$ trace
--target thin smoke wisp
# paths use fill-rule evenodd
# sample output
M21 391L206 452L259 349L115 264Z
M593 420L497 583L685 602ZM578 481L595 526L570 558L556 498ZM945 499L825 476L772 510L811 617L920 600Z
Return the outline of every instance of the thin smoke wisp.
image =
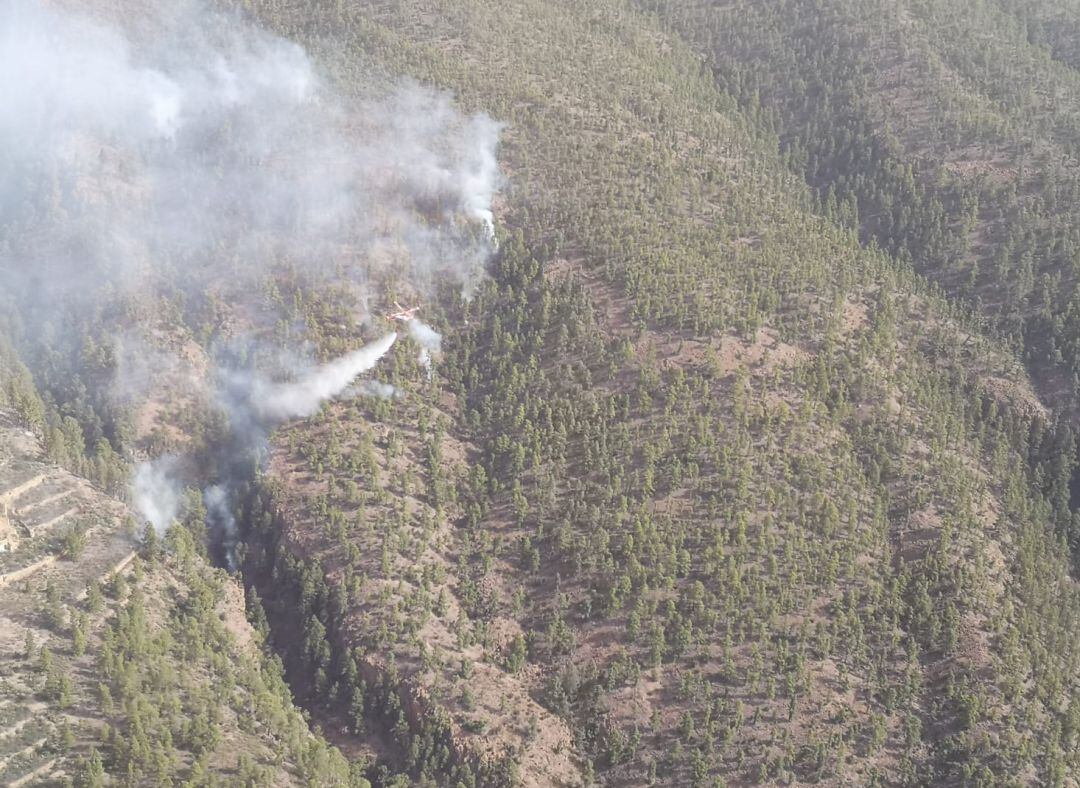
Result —
M348 396L365 396L387 400L399 398L402 394L394 385L383 381L375 380L366 380L358 385L351 387L343 393Z

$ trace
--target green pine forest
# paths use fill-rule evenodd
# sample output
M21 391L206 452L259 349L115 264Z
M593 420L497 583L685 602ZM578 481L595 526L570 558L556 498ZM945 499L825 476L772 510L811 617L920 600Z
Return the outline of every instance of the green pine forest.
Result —
M415 341L403 335L377 370L399 396L340 400L278 427L247 471L234 514L241 528L237 572L224 569L197 483L186 494L179 519L162 539L120 514L0 558L0 572L55 554L56 564L0 589L15 632L0 659L0 783L82 785L304 785L399 786L1076 785L1080 774L1080 515L1080 4L1072 0L732 0L721 5L694 0L398 0L216 0L305 49L341 96L362 99L370 73L448 90L465 112L484 111L503 124L498 157L504 179L495 206L498 245L471 300L447 286L424 310L444 342L432 375L418 362ZM208 354L238 321L225 282L192 295L169 285L169 261L155 293L113 292L93 315L58 306L45 320L0 292L0 438L30 430L41 447L35 462L87 481L102 500L125 501L134 458L182 449L210 468L229 439L220 413L184 398L156 403L157 426L147 430L137 404L108 396L116 332L153 314L159 340ZM309 285L283 264L259 286L265 333L284 348L301 337L327 360L373 337L352 321L347 289ZM107 19L153 17L153 3L69 1ZM125 570L103 575L91 566L106 535L136 553ZM0 226L0 257L34 242L7 219ZM26 708L41 714L42 743L23 730ZM404 296L383 282L386 303Z

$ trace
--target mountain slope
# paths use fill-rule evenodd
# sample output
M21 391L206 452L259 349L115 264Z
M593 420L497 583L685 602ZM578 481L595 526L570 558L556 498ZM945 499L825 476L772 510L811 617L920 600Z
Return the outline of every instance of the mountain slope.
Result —
M646 782L653 773L670 782L820 780L924 784L1005 778L1059 780L1072 769L1076 592L1051 524L1068 493L1069 448L1047 438L1048 418L1017 363L897 265L811 209L815 202L774 151L774 140L721 92L690 49L624 4L484 4L454 1L424 11L412 6L323 7L319 14L272 2L257 5L261 19L311 46L346 88L352 71L378 64L456 89L467 106L486 108L507 123L501 157L510 178L499 219L508 227L490 283L464 308L448 307L448 353L439 373L461 411L447 411L451 432L480 452L456 494L463 512L451 530L436 517L456 620L544 706L570 724L582 773L615 784ZM370 655L378 615L356 629L335 626L344 609L334 603L319 610L337 643ZM403 677L458 688L455 659L420 672L421 638ZM327 504L347 513L348 466L339 463ZM302 543L323 516L291 515L281 526ZM373 545L349 532L348 517L336 544L355 542L357 573ZM452 730L473 718L467 704L445 700ZM383 541L393 562L413 559L412 542ZM341 579L314 564L331 598ZM518 668L518 628L531 670ZM413 766L430 774L439 761L418 759ZM1049 496L1033 483L1039 462ZM429 408L445 396L427 389Z
M4 522L29 532L12 550L0 554L0 726L0 780L6 785L62 784L66 780L97 786L106 773L157 786L184 779L199 783L215 775L240 785L350 784L348 764L307 729L274 665L259 654L259 635L247 624L241 590L202 561L186 528L177 525L168 536L169 558L162 555L160 545L139 545L131 535L134 519L124 506L41 459L40 449L5 410L0 428L0 477ZM43 521L61 495L65 512ZM42 529L53 529L51 543Z
M139 535L136 516L125 503L104 493L100 487L58 466L52 456L59 448L38 438L51 415L36 393L28 370L5 344L0 355L0 782L6 785L101 785L122 779L134 784L167 784L364 785L363 777L307 726L283 680L280 662L261 648L267 634L248 623L243 589L205 561L206 547L197 542L205 512L195 497L163 541L150 529ZM256 604L249 612L258 621Z
M43 174L0 225L0 249L45 267L57 263L48 227L90 242L126 236L145 286L128 290L107 254L97 290L35 308L36 267L0 297L0 572L0 781L189 783L402 785L1067 784L1080 769L1080 593L1069 569L1077 369L1077 82L1069 41L1070 7L1033 1L765 3L534 0L340 3L245 0L193 38L230 38L244 19L243 58L264 46L309 77L303 53L264 30L306 47L333 88L308 104L290 100L293 70L254 69L280 111L234 115L211 103L206 136L187 137L200 175L172 194L150 164L172 164L167 140L90 138L90 187ZM489 248L467 194L440 178L472 150L446 139L353 169L355 151L368 152L380 95L427 96L381 132L405 137L437 115L485 111L502 123L497 238L483 282L442 278L437 266ZM388 186L369 204L261 201L263 189L221 190L225 231L197 250L142 227L140 190L158 186L169 208L231 182L324 188L326 176L347 195L367 178ZM191 489L166 522L137 542L124 495L132 461L172 450ZM376 323L383 340L376 376L261 421L270 400L305 389L324 361L354 352ZM131 33L135 80L159 37L168 41L191 9L125 2L74 5ZM424 320L390 337L376 307L422 294ZM298 107L333 126L329 159L296 140ZM432 190L400 188L413 158L437 153ZM131 391L115 392L124 364L156 357ZM302 215L321 227L327 211L341 219L342 234L305 236ZM367 245L364 224L374 216L391 228ZM453 100L410 87L408 79L452 91ZM82 214L101 197L124 210ZM208 551L238 576L207 565ZM432 270L409 269L415 251Z
M1076 392L1076 214L1079 75L1062 44L1043 46L1050 36L1062 42L1080 18L1067 2L981 2L960 7L947 3L835 3L824 9L811 2L729 4L722 7L692 2L644 3L708 57L718 81L754 113L762 110L776 129L795 168L803 171L827 210L902 258L971 306L988 327L1014 342L1028 363L1047 402L1073 415Z

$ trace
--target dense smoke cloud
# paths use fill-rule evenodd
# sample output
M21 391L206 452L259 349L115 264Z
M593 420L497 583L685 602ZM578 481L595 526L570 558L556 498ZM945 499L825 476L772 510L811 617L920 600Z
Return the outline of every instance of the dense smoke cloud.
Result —
M23 0L13 0L0 9L0 147L2 159L0 205L5 224L31 230L17 234L6 284L37 295L97 296L103 289L181 284L189 289L222 276L254 280L275 262L301 263L306 274L365 279L372 267L395 267L421 288L445 277L467 285L487 250L468 220L490 234L499 125L486 116L462 117L448 96L406 83L387 95L345 106L322 84L304 50L229 16L194 6L174 15L152 36L134 43L115 30Z
M62 337L77 350L80 340L72 326L112 319L120 348L109 390L126 404L164 377L179 378L176 361L131 339L163 333L153 303L188 303L209 290L222 295L242 322L243 341L257 346L277 319L254 306L271 272L286 268L307 285L349 283L363 323L374 280L429 296L441 282L469 291L494 243L492 199L499 180L496 156L500 125L485 115L464 116L448 96L411 83L358 85L361 98L345 103L326 85L302 48L256 28L238 16L184 1L163 8L134 34L30 0L9 0L0 5L0 295L17 305L25 336ZM298 364L272 371L233 368L219 358L200 372L207 399L222 403L241 446L248 447L276 422L312 414L328 399L342 394L389 350L396 336L390 333L327 365ZM181 484L176 457L140 462L133 480L134 503L160 531L176 516ZM438 334L417 323L408 327L428 360L438 348ZM224 486L207 491L220 523L228 496ZM366 392L390 397L377 386Z

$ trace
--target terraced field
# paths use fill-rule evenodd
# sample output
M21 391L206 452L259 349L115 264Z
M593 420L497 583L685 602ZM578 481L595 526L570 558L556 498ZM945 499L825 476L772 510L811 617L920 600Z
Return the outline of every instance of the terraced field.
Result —
M7 412L0 412L0 493L11 546L0 558L0 786L88 784L105 772L134 774L142 784L159 784L212 772L261 785L291 785L311 777L321 784L338 784L349 771L338 755L310 733L271 663L265 662L259 645L262 638L246 621L243 592L221 572L210 568L179 526L169 540L171 558L136 534L135 519L125 505L43 459L41 447Z
M103 583L130 563L137 547L122 504L94 490L89 483L41 460L42 450L33 437L15 426L13 414L0 412L0 514L8 549L0 555L0 784L12 786L57 782L71 771L66 757L80 749L71 745L79 730L83 740L100 721L95 709L75 703L63 709L42 698L41 654L43 649L62 661L71 649L71 636L49 619L50 611L76 609L91 585ZM63 537L74 532L86 546L72 549L73 540Z

